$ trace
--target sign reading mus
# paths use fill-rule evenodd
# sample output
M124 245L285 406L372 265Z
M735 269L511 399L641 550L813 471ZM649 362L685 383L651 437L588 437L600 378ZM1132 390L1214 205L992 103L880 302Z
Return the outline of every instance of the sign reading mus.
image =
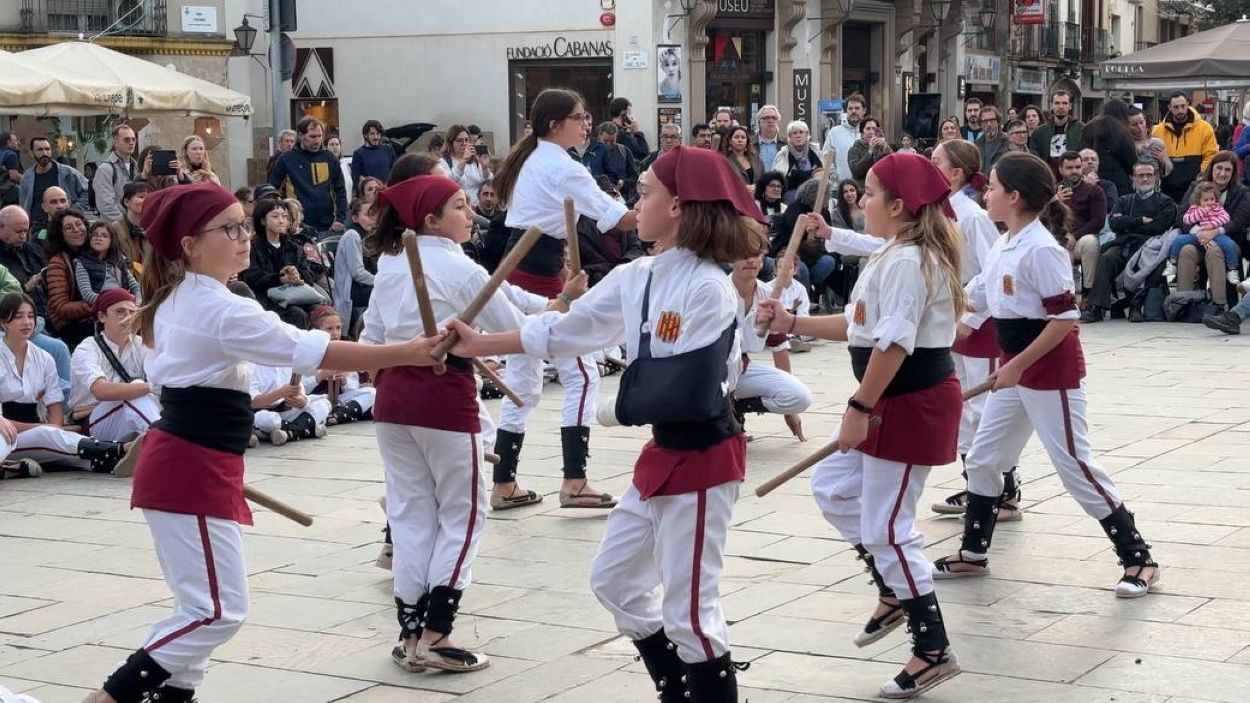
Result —
M613 57L613 48L611 40L595 41L585 41L569 40L561 35L548 44L520 47L508 47L507 52L508 60L529 59L564 58L597 57Z

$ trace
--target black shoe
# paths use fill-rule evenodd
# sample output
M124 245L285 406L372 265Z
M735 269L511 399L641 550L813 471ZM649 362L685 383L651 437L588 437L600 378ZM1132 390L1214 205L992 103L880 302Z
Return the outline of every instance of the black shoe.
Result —
M1080 322L1089 324L1103 321L1104 317L1104 309L1095 305L1090 305L1080 318Z
M120 443L85 438L79 441L77 452L79 458L90 461L90 471L98 473L111 473L114 468L125 454L124 445Z
M152 703L195 703L195 691L190 689L185 689L168 686L163 686L149 694L149 701Z
M687 700L685 688L682 680L685 673L685 666L676 654L676 646L667 637L665 632L662 628L656 633L642 640L632 641L639 653L639 658L643 663L656 686L657 700L661 703L683 703Z
M729 652L716 659L693 664L686 664L687 673L686 678L687 690L686 699L695 703L737 703L738 699L736 672L749 668L749 663L737 663L732 661Z
M1231 311L1226 311L1216 315L1205 315L1202 320L1203 324L1207 327L1213 329L1232 335L1236 335L1240 334L1241 318Z
M1130 323L1138 323L1145 322L1146 319L1143 308L1136 306L1132 306L1129 311L1128 319Z
M282 429L294 434L295 438L300 439L311 439L318 436L316 420L309 413L305 412L299 415L293 420L283 423Z

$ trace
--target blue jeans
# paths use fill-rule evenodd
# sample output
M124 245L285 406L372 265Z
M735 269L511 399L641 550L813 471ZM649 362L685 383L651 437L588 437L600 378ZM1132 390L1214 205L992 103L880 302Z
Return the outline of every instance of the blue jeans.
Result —
M55 362L62 389L66 396L67 404L70 388L71 366L71 356L67 345L60 339L48 335L44 330L45 322L41 316L37 321L36 331L30 340L35 346L50 354Z
M1217 235L1212 239L1223 252L1227 269L1231 270L1238 267L1240 260L1240 251L1235 242L1228 235ZM1168 257L1175 264L1182 248L1187 245L1192 245L1201 249L1198 238L1195 234L1180 234L1174 240L1170 247Z
M1244 320L1250 318L1250 295L1242 296L1239 301L1231 310L1239 319Z

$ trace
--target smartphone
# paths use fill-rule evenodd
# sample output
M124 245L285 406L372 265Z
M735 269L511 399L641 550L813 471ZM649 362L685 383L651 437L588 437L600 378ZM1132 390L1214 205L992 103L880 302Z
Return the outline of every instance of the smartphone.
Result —
M475 146L475 153L479 156L487 155L489 152L487 146L483 144L479 144Z
M164 176L169 176L176 175L175 171L171 166L171 162L176 160L176 152L172 150L156 150L152 152L152 167L149 175Z

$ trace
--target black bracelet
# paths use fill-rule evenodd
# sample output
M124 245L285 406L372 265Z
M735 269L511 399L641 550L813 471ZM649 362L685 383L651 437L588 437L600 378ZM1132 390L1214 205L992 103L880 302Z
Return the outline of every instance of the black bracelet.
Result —
M848 406L853 409L864 414L869 415L873 412L873 408L864 404L856 399L853 395L847 401Z

